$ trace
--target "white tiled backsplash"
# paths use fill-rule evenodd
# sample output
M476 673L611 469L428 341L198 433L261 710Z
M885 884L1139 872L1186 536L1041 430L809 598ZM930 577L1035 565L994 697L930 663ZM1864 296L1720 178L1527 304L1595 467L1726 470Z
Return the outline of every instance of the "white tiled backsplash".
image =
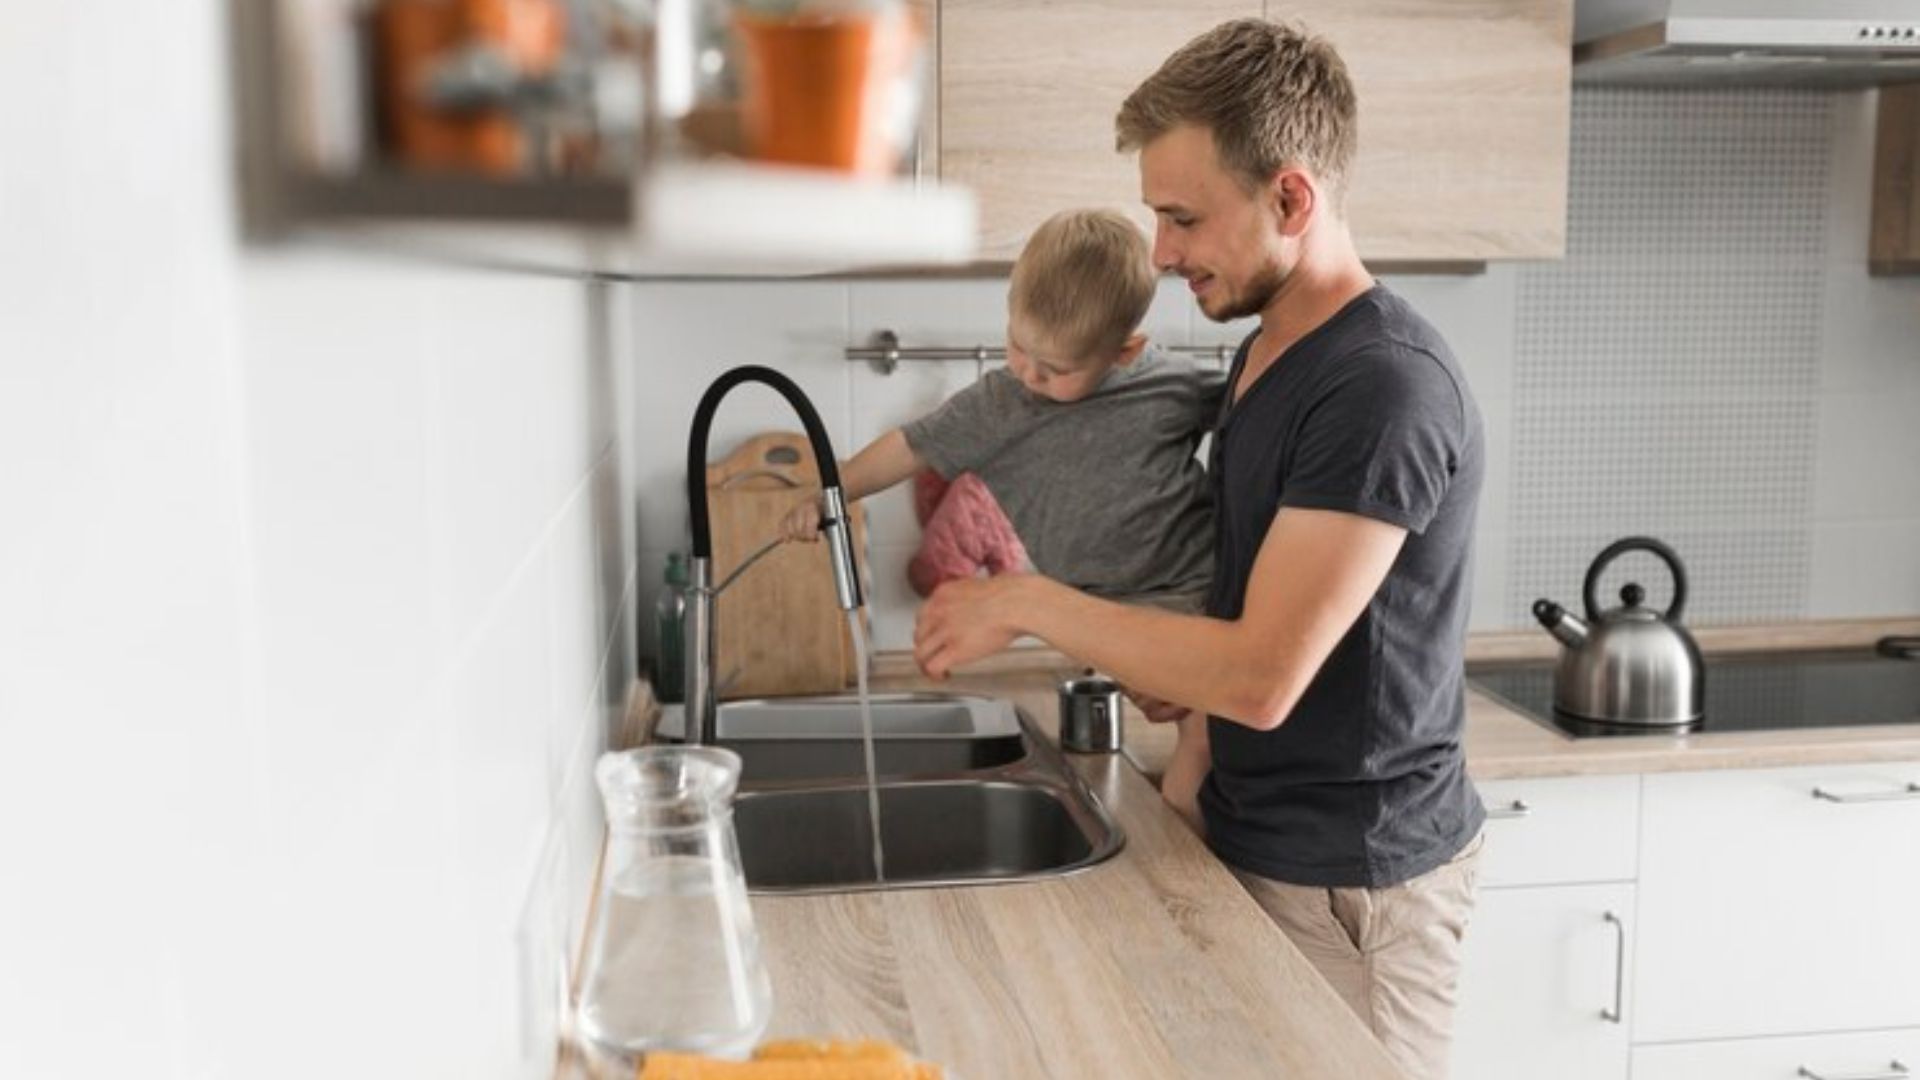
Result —
M1386 277L1442 330L1463 364L1484 413L1493 465L1483 494L1475 570L1474 629L1531 626L1526 607L1534 596L1575 597L1587 559L1627 530L1666 536L1691 558L1695 616L1716 621L1907 614L1920 607L1920 398L1920 281L1869 278L1865 271L1872 107L1863 93L1578 91L1576 95L1570 249L1564 262L1493 266L1482 275ZM887 327L909 344L996 344L1004 332L1004 279L644 284L632 288L645 391L637 480L641 508L640 603L649 606L666 552L685 543L681 472L687 415L705 382L735 363L776 362L814 395L842 457L976 377L973 362L905 363L889 376L844 359L842 350ZM874 637L881 648L908 647L915 603L903 573L919 538L905 486L871 501ZM1146 327L1162 343L1236 341L1246 325L1217 326L1198 314L1181 281L1163 283ZM757 429L795 424L771 397L754 405L728 403L714 431L715 456ZM1744 199L1753 181L1713 172L1733 162L1784 156L1803 163ZM1794 284L1801 305L1785 315L1745 282ZM1666 344L1653 358L1615 347L1657 338ZM1672 334L1691 325L1715 334L1690 346ZM1745 353L1725 340L1741 333L1761 335ZM1716 364L1688 372L1689 347ZM1805 378L1762 379L1782 369ZM1656 602L1666 588L1648 573Z

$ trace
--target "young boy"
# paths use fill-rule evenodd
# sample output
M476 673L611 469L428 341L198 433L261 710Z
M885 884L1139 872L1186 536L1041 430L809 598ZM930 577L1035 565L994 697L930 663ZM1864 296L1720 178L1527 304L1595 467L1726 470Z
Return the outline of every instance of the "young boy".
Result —
M852 501L892 487L928 466L949 482L973 473L1004 512L1035 570L1093 594L1198 612L1211 579L1213 531L1210 489L1194 450L1218 417L1225 376L1218 370L1148 348L1140 327L1156 289L1147 244L1139 229L1117 212L1086 210L1059 213L1038 227L1014 265L1009 286L1008 363L957 393L928 415L883 434L841 467L845 496ZM1176 753L1161 784L1164 797L1197 825L1197 791L1209 767L1205 716L1189 713L1179 724ZM820 509L811 501L795 508L782 524L789 539L816 539Z

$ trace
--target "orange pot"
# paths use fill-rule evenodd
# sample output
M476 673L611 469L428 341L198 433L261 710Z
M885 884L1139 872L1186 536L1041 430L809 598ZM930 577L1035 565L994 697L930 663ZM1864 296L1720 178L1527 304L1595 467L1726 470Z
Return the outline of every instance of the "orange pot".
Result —
M429 72L455 50L477 41L497 44L522 71L532 74L548 71L559 58L564 36L563 12L554 0L382 0L374 14L381 121L391 153L403 164L420 168L507 174L523 170L526 154L524 135L512 117L502 110L450 112L435 107L422 96L421 87Z
M901 150L887 126L920 36L904 11L886 13L771 19L740 13L733 20L743 66L743 122L748 144L756 158L778 163L821 167L878 176L891 172Z

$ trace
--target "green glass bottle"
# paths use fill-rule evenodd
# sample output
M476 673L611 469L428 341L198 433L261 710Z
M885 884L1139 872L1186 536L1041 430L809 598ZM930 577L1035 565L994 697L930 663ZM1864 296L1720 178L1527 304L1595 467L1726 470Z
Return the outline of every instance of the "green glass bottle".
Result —
M657 652L655 668L654 691L658 700L665 703L676 703L683 700L685 685L684 645L683 632L689 576L688 563L682 553L674 552L669 554L664 573L664 587L658 596L655 609Z

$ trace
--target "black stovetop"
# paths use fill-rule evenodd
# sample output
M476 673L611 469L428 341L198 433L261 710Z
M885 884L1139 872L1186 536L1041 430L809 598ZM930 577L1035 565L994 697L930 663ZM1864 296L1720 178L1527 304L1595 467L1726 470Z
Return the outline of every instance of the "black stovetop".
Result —
M1794 653L1708 658L1705 669L1705 710L1702 722L1681 728L1605 724L1565 716L1552 708L1554 665L1547 663L1469 669L1468 682L1552 729L1573 738L1633 736L1667 738L1680 734L1920 723L1920 661L1890 658L1866 651L1834 653Z

